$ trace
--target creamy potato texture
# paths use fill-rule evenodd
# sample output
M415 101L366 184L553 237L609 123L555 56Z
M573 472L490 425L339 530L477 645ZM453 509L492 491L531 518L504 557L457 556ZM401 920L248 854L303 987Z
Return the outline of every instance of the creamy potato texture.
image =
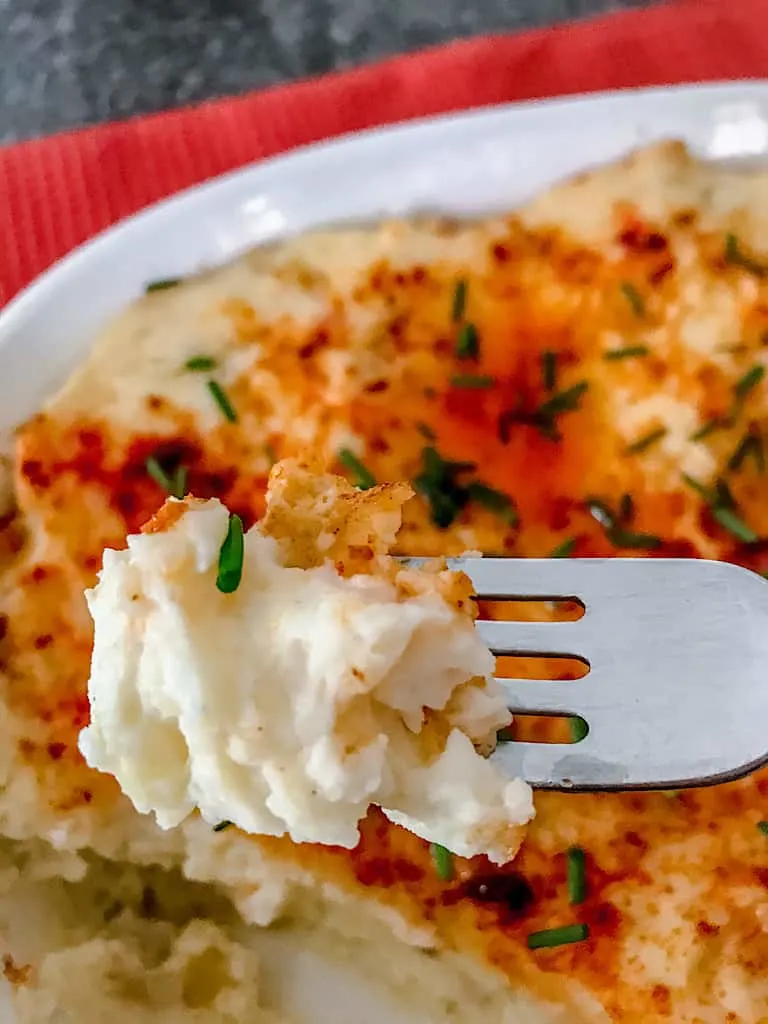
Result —
M537 794L536 815L513 862L498 867L480 855L437 864L428 843L371 809L353 850L248 835L234 827L218 833L195 813L168 832L134 809L111 776L88 767L76 743L91 716L86 690L94 635L83 592L95 584L105 547L120 550L173 492L219 499L246 522L296 540L295 564L313 566L324 505L322 487L274 480L276 520L265 521L267 481L273 461L312 453L351 484L408 480L416 493L405 505L396 551L413 555L455 555L471 549L513 555L720 557L768 572L768 478L764 435L768 403L768 173L703 164L676 143L654 146L550 190L515 212L474 222L418 221L311 232L141 299L104 330L84 366L16 438L14 482L19 511L0 535L0 729L0 831L16 851L13 871L65 873L87 907L91 900L94 856L110 863L114 877L157 863L173 874L173 891L198 884L236 908L253 936L314 926L318 944L338 949L423 1004L428 1021L514 1022L515 999L524 1000L529 1023L764 1024L768 1015L768 772L713 789L667 794ZM343 523L344 548L324 551L344 577L364 570L370 538L362 512L345 517L334 503L331 531ZM17 967L30 966L26 999L44 996L46 949L25 952L13 938L22 913L0 930ZM514 738L571 740L561 722L520 717L512 724ZM111 1019L131 1021L139 994L111 988ZM568 878L574 848L584 866L584 900L573 903ZM105 937L121 916L93 923L92 937ZM546 672L570 677L574 666L549 661ZM483 616L509 616L511 609L489 603ZM239 939L223 921L221 949ZM524 659L514 673L534 675L535 666ZM545 617L549 610L524 608L513 613ZM258 999L268 1010L269 988L260 986ZM185 888L184 906L201 905Z
M267 530L287 510L278 508L264 520L245 535L240 581L232 593L217 590L217 572L231 517L219 501L170 501L142 535L129 537L126 551L106 551L99 584L87 596L96 629L89 691L91 720L78 745L91 766L113 774L139 811L153 811L162 828L177 826L197 807L210 825L229 822L248 832L352 848L359 840L358 825L373 802L401 826L464 857L482 853L503 864L517 853L524 824L533 816L532 795L525 782L508 780L474 749L493 749L497 731L511 723L500 685L490 677L495 661L473 628L471 584L458 573L406 569L384 554L399 527L400 504L412 494L407 487L380 488L359 497L344 480L324 477L328 500L366 506L376 540L366 572L344 577L322 553L334 543L334 534L319 535L311 566L297 565L289 538L282 543ZM295 474L297 490L318 486L308 469L291 462L274 467L273 477Z

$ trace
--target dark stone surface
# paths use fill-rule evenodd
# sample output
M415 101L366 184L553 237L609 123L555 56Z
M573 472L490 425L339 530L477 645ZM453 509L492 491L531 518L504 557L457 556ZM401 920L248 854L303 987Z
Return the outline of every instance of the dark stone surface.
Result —
M34 136L73 126L157 110L344 67L450 39L501 30L512 30L643 4L643 0L0 0L0 143Z

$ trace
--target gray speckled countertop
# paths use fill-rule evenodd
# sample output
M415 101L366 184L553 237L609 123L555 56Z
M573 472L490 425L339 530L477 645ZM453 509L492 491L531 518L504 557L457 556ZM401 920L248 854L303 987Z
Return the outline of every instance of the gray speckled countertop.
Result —
M157 110L344 67L463 36L522 28L644 4L644 0L0 0L0 144L87 123Z

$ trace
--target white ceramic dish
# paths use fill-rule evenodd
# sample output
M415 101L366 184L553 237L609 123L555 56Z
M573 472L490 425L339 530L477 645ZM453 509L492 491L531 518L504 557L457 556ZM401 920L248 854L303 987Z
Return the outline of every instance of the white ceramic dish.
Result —
M661 138L683 138L701 155L721 161L768 158L768 81L636 91L494 109L412 123L315 146L238 171L175 197L123 222L58 263L0 313L0 433L31 415L86 354L100 324L136 296L150 279L175 276L228 260L249 247L321 224L437 210L461 215L514 206L551 183L581 169L619 157L633 147ZM347 975L330 970L311 955L291 961L290 978L284 977L287 999L302 1019L343 1024L383 1024L394 1019L406 1024L417 1021L368 992ZM269 955L276 965L287 960L279 950Z

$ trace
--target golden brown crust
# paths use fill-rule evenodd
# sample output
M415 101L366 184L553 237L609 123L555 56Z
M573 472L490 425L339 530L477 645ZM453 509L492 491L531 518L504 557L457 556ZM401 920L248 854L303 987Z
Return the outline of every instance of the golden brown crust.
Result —
M207 421L177 393L147 380L143 405L121 419L98 408L94 379L21 430L16 489L31 532L47 537L43 548L24 547L5 571L0 611L8 620L0 646L7 703L26 725L19 756L34 769L54 820L82 807L101 811L117 798L114 785L84 768L74 744L85 719L90 627L79 592L93 581L105 544L118 545L156 511L165 497L144 471L145 457L156 452L189 466L188 490L221 497L249 523L264 514L269 453L306 459L315 449L326 465L351 434L362 461L378 481L419 479L425 450L433 446L446 460L474 463L458 483L481 482L513 497L520 523L460 494L447 532L434 523L423 479L414 498L403 484L363 494L332 485L343 512L336 525L355 553L339 570L368 572L403 510L400 551L416 555L452 555L471 548L517 556L544 556L566 541L575 556L633 554L596 517L588 499L596 496L617 514L629 493L633 511L621 529L660 539L652 555L720 557L768 571L768 481L754 444L737 459L742 442L763 432L768 403L763 380L734 402L740 381L766 361L768 282L758 239L767 237L768 188L764 174L742 175L702 166L677 144L656 148L541 198L519 215L480 226L458 225L448 240L401 225L370 236L317 237L249 258L233 277L215 276L133 311L106 342L123 350L140 325L150 339L171 306L182 331L186 307L219 282L206 310L230 324L218 356L224 365L231 342L241 360L226 387L241 416L236 424ZM768 772L735 784L675 795L538 795L536 823L512 868L498 873L480 859L459 863L455 881L440 883L425 845L372 813L354 854L264 841L262 849L356 892L366 892L399 909L411 921L433 924L442 943L474 954L530 988L564 1000L571 980L581 983L620 1024L756 1023L768 1007L765 898L768 887L768 843L756 825L767 816ZM249 275L261 274L274 289L276 267L296 259L298 245L306 273L282 272L297 301L318 303L318 316L266 315L264 280L248 299ZM706 484L725 474L737 514L761 539L749 544L725 529L711 507L681 476L681 469ZM535 415L552 395L541 375L544 354L556 354L558 392L588 382L575 409L556 418L560 440L547 437ZM322 523L299 529L288 513L270 509L264 523L297 561L318 558ZM579 919L589 924L592 938L582 944L532 954L525 943L529 932ZM460 359L451 310L458 278L468 281L465 321L477 326L479 359ZM574 844L586 850L589 895L581 907L569 907L565 879L566 850ZM366 526L366 509L385 499L390 520L374 532ZM493 378L489 387L459 387L453 378L470 375ZM469 596L453 579L445 588L458 604ZM396 577L404 595L418 585L404 570ZM621 348L645 348L641 357L612 358ZM728 235L736 237L742 260L729 258ZM275 493L287 494L291 483L276 472ZM637 446L654 429L668 432L644 448ZM226 281L232 281L231 304L221 311ZM540 737L552 728L541 722L527 726ZM323 540L334 557L334 527ZM335 253L334 273L319 271ZM690 435L714 424L697 442Z

